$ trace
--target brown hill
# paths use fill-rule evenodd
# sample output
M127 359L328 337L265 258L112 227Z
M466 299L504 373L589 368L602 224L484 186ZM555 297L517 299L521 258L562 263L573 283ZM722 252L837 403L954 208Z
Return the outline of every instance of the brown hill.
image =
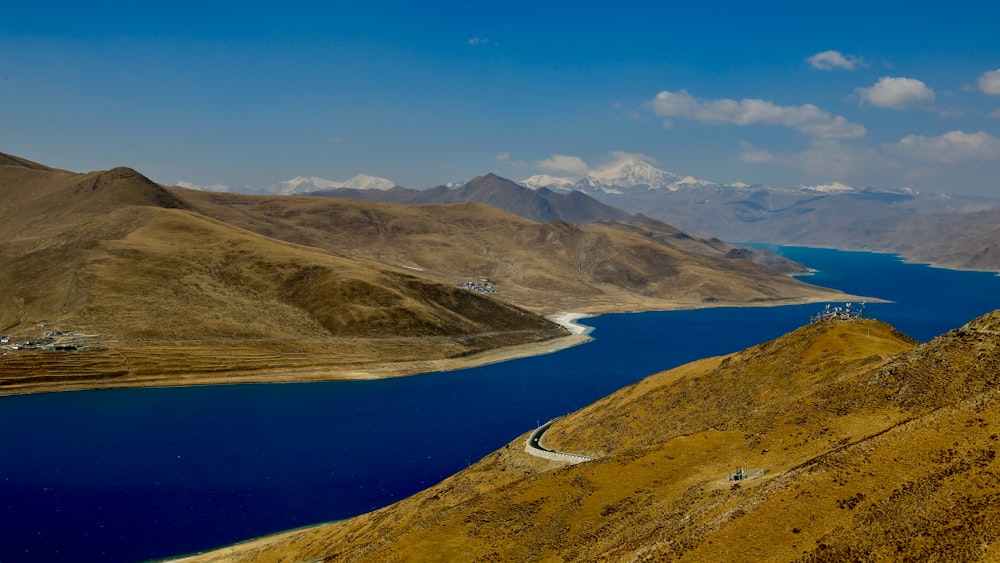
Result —
M377 261L448 283L488 279L504 300L534 310L549 313L568 310L591 312L674 308L726 303L752 304L785 303L798 300L843 299L841 295L807 285L771 269L741 260L724 259L722 251L707 246L697 253L689 249L698 242L678 240L674 243L642 233L630 232L611 222L577 226L563 221L540 224L482 204L408 205L362 202L330 198L275 196L267 197L177 190L178 194L202 212L219 220L271 237Z
M1000 312L994 312L921 346L878 321L813 323L779 339L731 355L703 360L652 376L556 422L543 438L547 448L597 456L596 460L571 465L530 456L523 451L526 435L441 484L384 509L343 522L291 532L194 558L198 561L334 561L540 561L648 560L693 561L769 560L784 561L960 561L997 560L1000 531L1000 462L995 454L1000 446Z
M0 393L40 389L34 383L58 386L163 384L239 380L255 374L265 381L279 373L307 372L312 378L334 369L384 369L387 362L424 362L399 371L436 369L428 362L504 346L548 340L566 333L545 319L496 299L359 259L272 239L216 221L196 212L183 198L127 168L81 175L15 162L0 166L0 288L0 331L36 337L48 327L101 336L103 350L77 350L71 354L5 353L0 363ZM183 343L211 342L216 360L186 364L185 358L210 355ZM242 361L261 348L269 348L262 362ZM104 361L107 350L124 357L124 362ZM295 359L306 351L315 352L308 362ZM160 363L143 361L149 355L162 359ZM93 360L104 368L87 367ZM130 368L108 367L124 363Z

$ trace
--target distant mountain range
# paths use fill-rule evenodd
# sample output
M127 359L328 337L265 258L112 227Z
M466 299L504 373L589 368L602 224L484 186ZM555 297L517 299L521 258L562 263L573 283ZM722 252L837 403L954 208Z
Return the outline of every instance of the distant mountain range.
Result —
M341 188L314 192L309 195L404 204L450 204L468 202L482 203L540 223L562 221L577 224L605 223L619 229L638 233L674 246L683 245L686 251L717 256L742 259L761 264L785 273L801 273L805 271L804 266L784 259L770 252L733 246L718 239L693 236L662 222L639 214L635 215L604 203L580 191L572 190L558 193L545 187L530 189L491 173L473 179L458 187L440 186L426 190L417 190L397 186L388 190Z
M477 177L456 188L440 186L425 190L411 189L397 186L389 190L375 190L362 188L342 187L314 191L310 195L335 197L392 203L423 204L443 204L467 202L484 203L534 221L543 222L562 220L583 225L601 220L627 220L632 214L599 201L579 191L567 191L559 194L547 188L530 189L491 173L484 176Z
M1000 200L939 193L919 193L908 189L886 190L853 187L838 183L786 189L740 183L724 185L675 174L658 169L646 162L632 160L577 180L547 176L533 176L520 183L533 189L547 189L565 193L576 191L588 194L605 203L661 220L689 232L735 241L754 241L897 252L909 258L952 267L1000 270Z
M400 203L448 203L471 201L486 203L536 221L564 220L580 224L606 220L620 221L634 214L661 221L699 238L820 246L900 253L910 259L932 262L947 267L1000 270L1000 246L995 217L1000 213L1000 200L943 193L920 193L909 189L887 190L854 187L839 183L783 188L742 183L720 184L663 170L639 159L624 159L613 166L595 171L579 179L540 174L515 183L490 173L457 187L441 186L422 191L397 186L384 190L392 181L368 182L381 188L356 187L369 184L356 182L352 188L343 183L323 181L297 184L298 193ZM317 190L307 189L318 186L332 186Z
M393 181L383 178L375 177L362 173L342 182L327 180L322 178L301 176L280 182L267 188L266 193L281 195L295 195L325 190L344 189L373 190L388 190L396 186Z

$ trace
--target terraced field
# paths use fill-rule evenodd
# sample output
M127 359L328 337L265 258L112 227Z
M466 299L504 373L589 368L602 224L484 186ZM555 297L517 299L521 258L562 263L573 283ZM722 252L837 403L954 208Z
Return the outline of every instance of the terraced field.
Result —
M496 332L461 337L357 338L168 341L127 341L109 342L99 349L64 351L18 350L0 357L0 395L36 392L118 387L164 386L254 382L274 382L331 379L348 379L400 375L448 369L490 361L489 356L479 357L484 351L498 349L510 353L526 340L554 347L553 340L566 335L561 329ZM443 360L429 360L435 354Z

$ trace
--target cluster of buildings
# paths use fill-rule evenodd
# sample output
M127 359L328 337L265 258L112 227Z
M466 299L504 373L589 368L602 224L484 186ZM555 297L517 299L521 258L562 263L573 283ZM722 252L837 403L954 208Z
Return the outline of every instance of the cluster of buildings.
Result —
M0 351L5 354L11 351L26 350L36 350L59 351L87 349L93 347L99 335L78 335L71 331L48 331L41 337L28 337L21 339L16 339L9 335L0 335Z
M492 286L488 279L483 278L479 281L468 281L459 284L459 287L485 295L491 295L499 293L494 286Z

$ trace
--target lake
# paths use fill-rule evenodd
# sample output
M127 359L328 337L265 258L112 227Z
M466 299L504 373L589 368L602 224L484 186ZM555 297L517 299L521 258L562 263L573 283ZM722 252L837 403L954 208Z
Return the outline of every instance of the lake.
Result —
M437 482L551 418L571 412L645 376L699 358L732 352L784 334L808 322L820 305L602 315L582 321L594 328L595 342L560 352L466 370L370 381L85 391L0 398L0 562L24 561L140 561L203 550L291 528L344 518L389 504ZM780 253L819 271L805 281L894 302L868 304L865 315L883 320L923 342L1000 306L1000 278L990 273L953 271L906 263L890 255L781 246Z

